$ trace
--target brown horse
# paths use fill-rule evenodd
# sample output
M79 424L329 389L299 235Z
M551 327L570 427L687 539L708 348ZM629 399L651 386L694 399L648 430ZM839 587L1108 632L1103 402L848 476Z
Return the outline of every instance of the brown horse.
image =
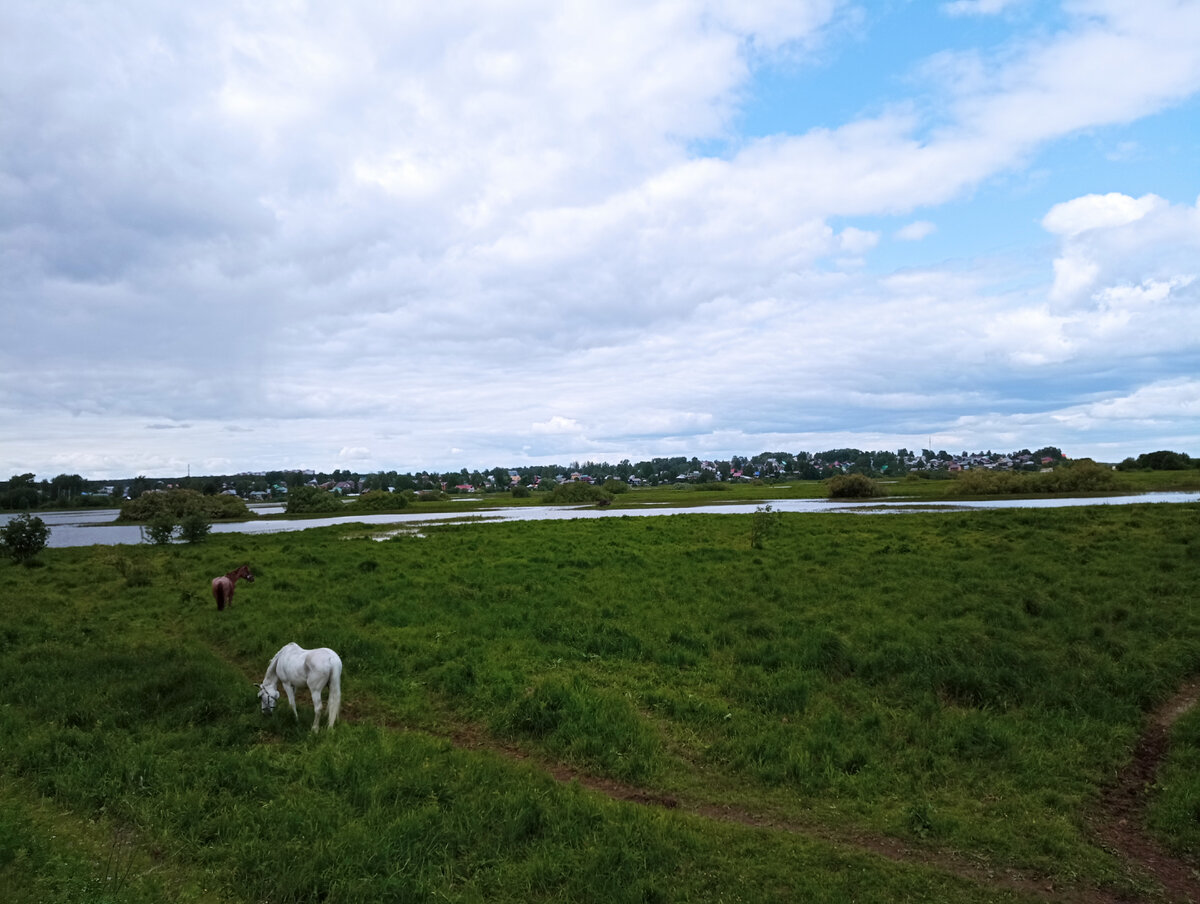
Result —
M226 606L231 604L238 578L244 579L251 583L255 580L254 576L247 565L243 565L238 568L222 576L212 579L212 591L219 611L223 610Z

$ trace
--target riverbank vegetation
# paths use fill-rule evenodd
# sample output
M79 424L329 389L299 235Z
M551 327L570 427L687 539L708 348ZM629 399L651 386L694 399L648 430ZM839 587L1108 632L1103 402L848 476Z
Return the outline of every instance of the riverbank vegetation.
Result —
M1152 881L1098 840L1102 791L1128 761L1149 713L1200 669L1198 506L1179 504L866 517L776 513L430 526L374 543L379 528L345 526L263 536L220 534L197 546L45 549L39 570L6 566L0 664L0 892L11 901L477 901L950 900L966 902L1034 900L1050 885L1082 899L1157 900ZM285 708L263 718L253 691L271 655L287 641L337 649L345 663L342 722L316 737ZM1159 839L1200 868L1190 767L1197 737L1195 718L1178 724L1163 781L1148 789ZM259 579L224 613L214 610L207 582L246 561Z

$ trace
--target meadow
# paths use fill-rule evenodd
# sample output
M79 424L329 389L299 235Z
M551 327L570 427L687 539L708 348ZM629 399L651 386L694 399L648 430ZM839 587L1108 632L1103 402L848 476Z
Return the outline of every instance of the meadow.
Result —
M1200 673L1200 506L1174 504L892 515L702 515L430 526L381 540L378 528L344 526L273 535L218 534L197 545L45 549L34 567L0 566L0 899L13 902L704 901L901 901L1170 900L1151 875L1103 841L1103 801L1155 710ZM1187 864L1200 868L1200 717L1192 711L1172 725L1164 767L1147 791L1149 832ZM311 708L302 692L298 723L286 705L263 717L254 691L272 654L287 641L336 648L344 662L342 720L331 733L310 734ZM217 613L208 581L244 562L258 576Z

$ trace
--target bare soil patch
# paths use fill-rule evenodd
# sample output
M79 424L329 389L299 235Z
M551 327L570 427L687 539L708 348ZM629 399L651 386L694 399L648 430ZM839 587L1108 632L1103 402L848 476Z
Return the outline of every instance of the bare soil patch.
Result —
M1171 726L1200 700L1200 680L1192 680L1153 714L1145 731L1136 745L1130 762L1105 791L1096 814L1091 818L1091 827L1103 845L1162 885L1170 901L1200 903L1200 874L1194 867L1174 856L1148 834L1144 827L1148 796L1168 747L1168 737Z

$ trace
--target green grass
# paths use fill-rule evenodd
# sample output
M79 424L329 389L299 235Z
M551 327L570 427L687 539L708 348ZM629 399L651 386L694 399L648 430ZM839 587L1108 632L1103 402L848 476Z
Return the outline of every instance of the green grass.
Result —
M1103 786L1128 758L1146 714L1200 668L1200 613L1194 605L1200 558L1196 505L1135 506L880 516L782 515L759 549L751 545L753 515L701 515L424 527L425 534L372 543L365 528L339 527L256 537L218 534L201 546L45 550L37 568L4 567L0 636L0 893L6 901L73 900L87 887L111 900L357 901L446 899L458 901L1017 900L1015 893L957 877L950 861L1044 877L1058 885L1133 889L1140 880L1091 837L1088 819ZM343 721L332 733L310 736L305 694L298 724L286 706L262 717L253 690L273 652L289 641L337 649L345 663ZM1151 823L1199 867L1195 771L1200 734L1195 717L1179 723ZM673 810L622 802L550 775L553 767L679 802ZM258 577L220 614L208 594L208 579L246 561ZM930 865L892 863L852 842L880 838L926 852ZM729 811L782 827L770 831L702 815ZM130 866L121 882L100 881L113 850Z
M1176 853L1194 863L1200 861L1200 709L1194 709L1179 720L1170 735L1170 750L1166 764L1159 774L1154 799L1148 817L1150 824L1158 836Z

